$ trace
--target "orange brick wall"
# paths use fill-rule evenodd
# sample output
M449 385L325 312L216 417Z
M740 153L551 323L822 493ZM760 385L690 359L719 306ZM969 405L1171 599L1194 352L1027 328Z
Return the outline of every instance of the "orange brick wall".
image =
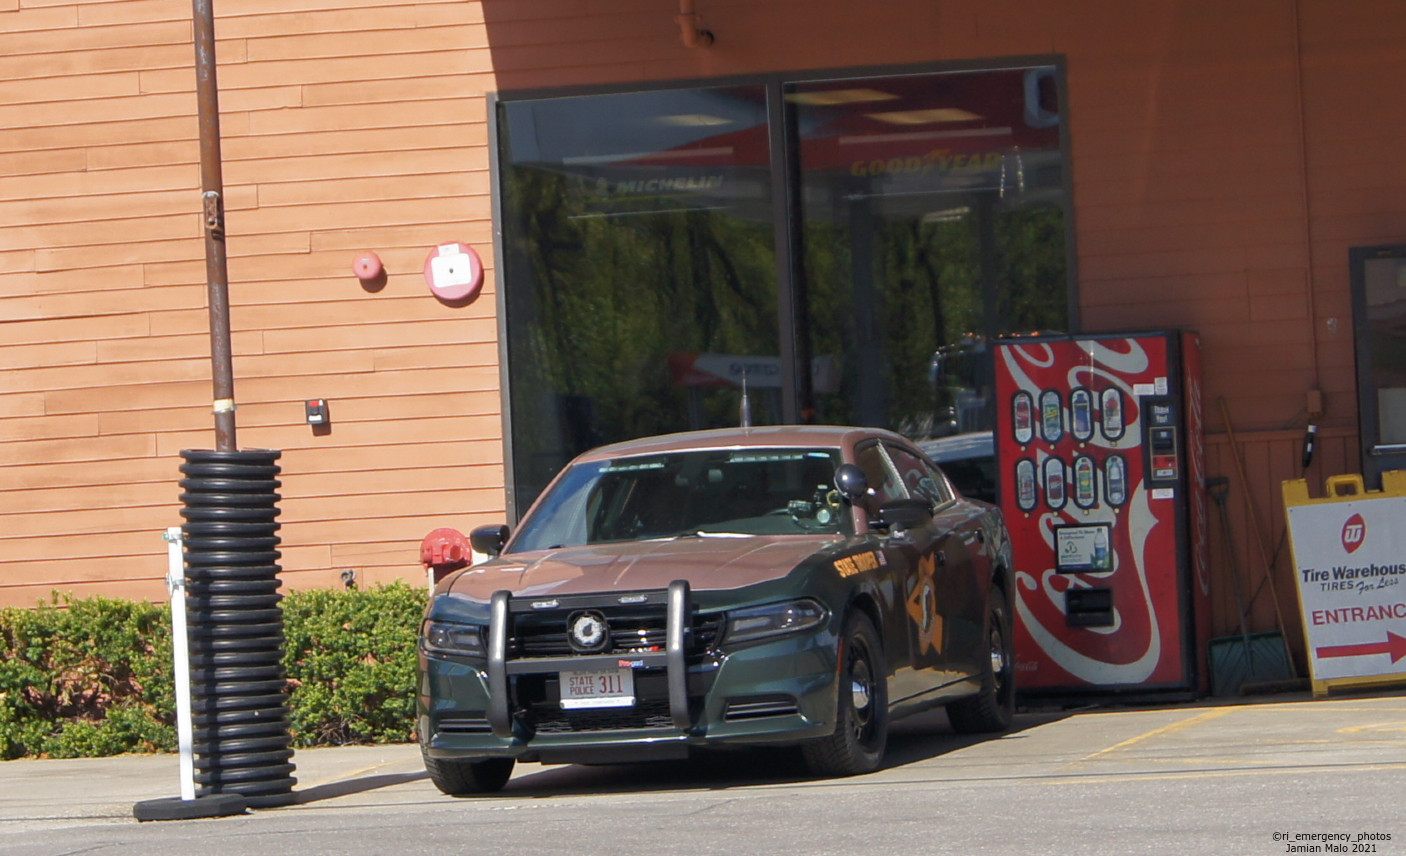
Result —
M502 518L503 474L484 92L492 86L479 3L221 2L216 5L238 439L242 448L281 448L283 565L289 586L338 585L341 570L354 569L363 583L419 577L417 542L431 528ZM184 0L24 1L0 12L0 459L0 605L31 604L53 590L164 599L164 527L178 525L179 451L214 444L190 2ZM483 297L463 309L442 305L429 294L421 273L429 248L451 240L475 245L490 270ZM389 273L383 289L365 290L351 271L355 252L378 251ZM316 437L304 421L302 400L316 396L331 400L332 431Z
M418 576L415 545L428 529L501 519L503 481L485 92L587 84L616 84L796 70L1062 55L1066 66L1081 319L1086 330L1192 326L1203 334L1212 474L1231 475L1218 399L1228 402L1251 482L1271 545L1279 539L1278 486L1302 429L1307 391L1321 388L1327 405L1320 467L1354 472L1358 463L1347 248L1406 238L1406 161L1397 154L1406 126L1395 83L1406 76L1406 8L1393 0L1186 0L1022 2L1011 0L898 0L870 5L812 0L697 0L715 47L685 49L669 0L459 0L452 2L222 0L216 4L240 445L284 449L284 567L291 586L333 584L347 567L367 581ZM0 6L0 539L0 603L31 603L52 588L162 598L162 530L176 523L178 450L212 444L190 7L184 0L21 0ZM490 267L484 296L464 309L440 305L419 276L428 248L447 239L473 243ZM349 270L354 251L379 251L391 275L382 291L363 290ZM335 427L319 438L302 422L301 399L329 397ZM1253 544L1245 521L1231 527L1242 558ZM1234 628L1234 607L1219 606L1217 632Z

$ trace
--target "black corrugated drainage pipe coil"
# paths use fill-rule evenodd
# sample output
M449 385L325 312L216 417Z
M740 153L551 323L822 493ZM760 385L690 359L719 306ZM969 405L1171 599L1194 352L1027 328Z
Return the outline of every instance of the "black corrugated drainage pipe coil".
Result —
M183 451L181 490L190 652L194 759L197 796L226 793L241 794L251 808L291 805L294 783L285 676L282 662L285 644L277 530L279 476L278 450Z

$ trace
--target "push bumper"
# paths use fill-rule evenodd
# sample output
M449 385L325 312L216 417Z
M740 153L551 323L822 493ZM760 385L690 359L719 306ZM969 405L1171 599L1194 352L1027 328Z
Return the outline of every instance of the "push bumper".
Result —
M504 592L493 597L486 666L423 653L419 727L426 753L434 758L468 760L504 756L548 763L599 763L682 758L693 748L708 746L789 745L824 736L833 732L837 693L837 637L832 628L758 644L719 656L689 656L687 635L692 607L687 584L679 580L662 593L668 613L665 651L659 652L519 659L508 657L509 628L517 603ZM551 680L564 671L614 667L628 660L643 684L665 689L638 703L653 705L656 715L643 724L546 731L537 729L514 707L518 682Z

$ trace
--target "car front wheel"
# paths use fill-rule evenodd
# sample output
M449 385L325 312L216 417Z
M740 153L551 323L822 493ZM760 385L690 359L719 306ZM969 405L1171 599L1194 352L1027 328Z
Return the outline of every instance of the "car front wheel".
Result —
M515 765L515 758L493 758L481 761L458 761L432 758L422 750L423 761L431 780L440 791L450 796L464 796L495 792L502 789L510 777Z
M864 613L855 612L847 620L841 646L841 668L835 731L831 735L804 745L802 752L807 767L815 776L834 777L861 774L876 771L882 760L887 740L888 722L888 697L880 640L872 622Z
M947 712L953 729L962 734L999 732L1009 728L1013 716L1015 695L1012 628L1005 596L1000 588L993 587L989 595L987 641L987 650L983 654L983 670L981 688L976 695L947 705Z

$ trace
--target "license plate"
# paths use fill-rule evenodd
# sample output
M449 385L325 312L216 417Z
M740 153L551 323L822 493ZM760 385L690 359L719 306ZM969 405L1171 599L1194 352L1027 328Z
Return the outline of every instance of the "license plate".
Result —
M558 673L561 692L561 708L568 709L629 707L635 705L634 674L631 669L606 669L594 671L566 671Z

